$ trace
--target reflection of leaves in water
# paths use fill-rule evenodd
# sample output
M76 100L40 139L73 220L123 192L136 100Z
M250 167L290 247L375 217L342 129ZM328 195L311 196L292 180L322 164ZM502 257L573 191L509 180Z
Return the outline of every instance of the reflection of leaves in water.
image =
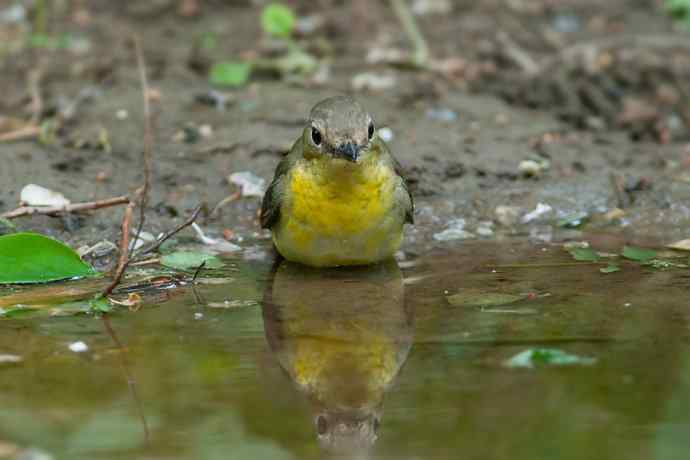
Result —
M217 269L221 268L225 265L218 257L199 252L181 251L172 253L164 255L161 259L161 264L168 267L180 270L184 270L195 269L203 264L205 269Z
M589 248L576 248L569 249L569 252L575 260L579 261L594 262L599 261L600 257L593 249Z
M620 271L620 267L617 265L613 263L608 263L610 264L606 267L600 268L600 272L605 274L612 273Z
M127 404L119 405L109 410L93 412L93 416L87 419L83 425L68 438L67 443L69 452L91 453L105 452L130 451L143 445L145 440L140 421L133 416L126 413Z
M194 454L189 456L189 458L209 460L247 459L281 460L295 458L273 441L261 438L248 432L242 421L235 414L228 413L223 416L209 417L190 434L194 439Z

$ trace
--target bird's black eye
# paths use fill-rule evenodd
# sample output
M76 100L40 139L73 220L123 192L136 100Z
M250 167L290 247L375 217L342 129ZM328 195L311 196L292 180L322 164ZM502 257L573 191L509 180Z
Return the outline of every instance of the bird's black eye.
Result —
M368 137L370 141L373 137L374 133L374 125L371 121L368 127Z
M322 137L320 132L317 128L313 127L312 126L311 133L311 137L313 142L316 146L320 145L322 141Z

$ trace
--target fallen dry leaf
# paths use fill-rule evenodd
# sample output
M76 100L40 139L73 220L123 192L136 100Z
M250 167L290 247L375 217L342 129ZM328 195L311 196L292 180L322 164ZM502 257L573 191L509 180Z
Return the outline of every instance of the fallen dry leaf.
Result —
M667 248L676 250L689 251L690 251L690 238L684 240L678 241L671 244L667 245Z

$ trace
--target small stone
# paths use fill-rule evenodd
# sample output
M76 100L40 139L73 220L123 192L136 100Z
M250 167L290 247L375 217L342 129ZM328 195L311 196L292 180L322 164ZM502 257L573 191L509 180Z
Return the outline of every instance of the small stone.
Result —
M199 320L203 318L204 317L203 313L197 312L198 313L194 313L194 318L195 320Z
M553 208L550 205L542 203L538 203L535 209L522 217L522 223L528 223L538 219L542 217L546 214L552 211Z
M129 115L128 111L124 109L119 109L121 110L117 110L115 114L116 119L120 120L121 121L128 119Z
M207 139L212 137L214 132L213 128L211 125L205 124L199 126L198 131L202 138L203 138Z
M450 109L446 108L433 108L426 111L426 117L432 120L447 123L452 123L458 119L457 113Z
M465 219L462 218L453 219L448 222L446 229L441 232L433 234L433 238L438 241L449 241L453 240L474 238L476 236L471 233L464 230L465 223Z
M521 210L519 207L515 206L500 205L495 208L494 213L499 224L506 227L510 227L514 226L518 223Z
M477 226L476 231L477 235L485 237L489 237L494 235L493 224L493 222L489 221L480 221Z
M541 176L543 172L549 169L550 165L548 161L544 160L540 161L529 159L520 162L518 166L519 171L526 176L535 177Z
M64 195L41 186L34 184L27 184L22 190L20 194L20 200L27 205L32 206L66 206L70 204L70 200L66 199Z

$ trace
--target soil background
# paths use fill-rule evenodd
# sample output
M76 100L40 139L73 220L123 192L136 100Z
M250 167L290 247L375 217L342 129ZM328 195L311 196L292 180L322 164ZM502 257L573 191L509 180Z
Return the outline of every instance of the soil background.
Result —
M450 224L483 238L523 235L548 240L572 218L588 221L587 232L624 232L632 238L665 243L688 237L690 222L690 33L674 22L656 1L523 0L454 1L438 14L428 10L416 18L434 57L434 70L415 70L371 56L377 51L406 51L411 46L387 2L289 1L300 17L314 21L298 39L324 63L321 75L296 78L259 74L241 89L212 88L207 75L213 62L280 52L260 29L261 1L182 1L118 2L97 0L53 3L47 29L52 36L79 37L67 50L23 46L32 9L25 21L0 23L5 44L0 53L0 115L26 121L31 114L30 74L40 69L41 121L63 116L58 129L41 141L34 139L0 143L0 214L17 207L21 188L31 182L61 192L75 203L132 193L142 182L141 154L143 142L142 96L131 35L141 35L153 98L155 133L153 185L145 230L155 234L175 226L201 201L209 204L199 224L215 237L224 234L234 242L266 238L256 220L259 198L242 197L210 215L214 205L237 190L226 179L231 172L249 171L269 181L279 158L300 134L311 106L324 97L350 92L370 110L379 126L392 129L391 148L405 169L415 195L417 225L408 229L406 250L419 252ZM45 232L77 246L118 239L122 207L72 217L33 216L12 220L18 229ZM371 74L393 78L392 86L378 89L353 89L353 77ZM191 4L197 8L185 12L181 4ZM214 46L199 45L212 36ZM570 230L576 239L582 230Z

